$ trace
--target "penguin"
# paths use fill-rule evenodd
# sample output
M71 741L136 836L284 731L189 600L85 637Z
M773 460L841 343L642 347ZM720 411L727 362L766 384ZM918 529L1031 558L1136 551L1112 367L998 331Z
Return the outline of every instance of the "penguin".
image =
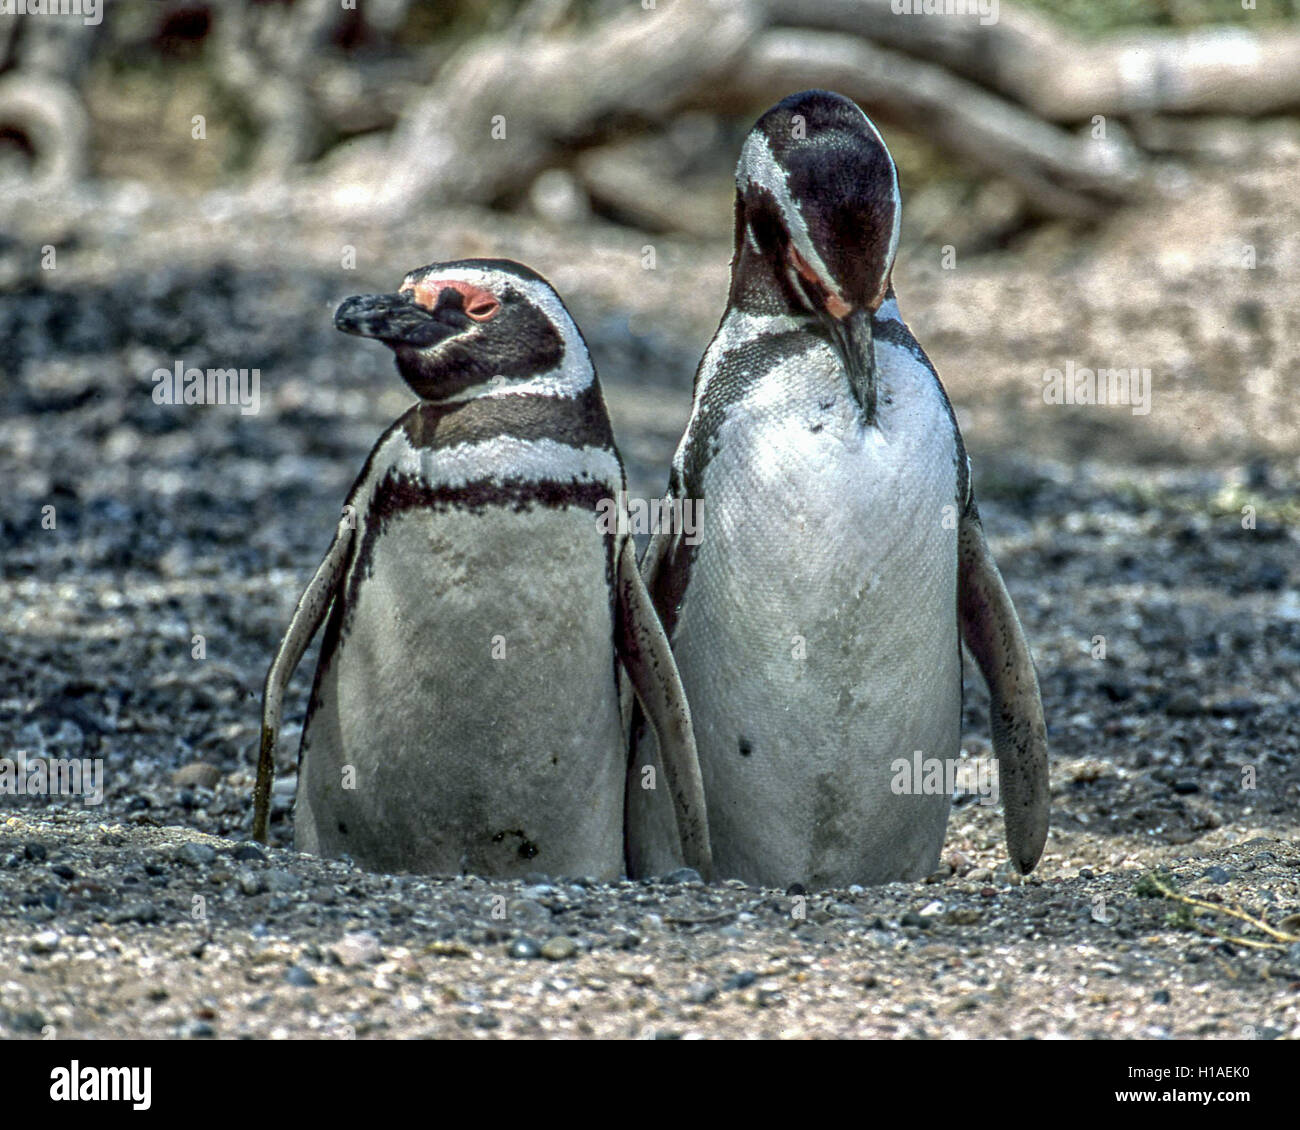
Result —
M625 874L625 676L665 748L666 788L682 832L681 853L702 876L711 872L707 818L688 708L667 642L639 574L633 542L612 508L624 495L624 471L586 343L560 298L543 277L513 261L472 259L432 264L407 274L397 293L349 297L334 314L337 329L387 344L418 402L378 439L350 493L332 544L300 600L266 678L254 820L254 838L266 840L269 794L286 685L318 627L327 624L301 739L294 819L297 850L352 861L374 871L509 877L532 873L613 880Z
M816 89L789 96L765 113L748 134L738 161L734 253L727 309L696 373L691 417L674 456L665 506L693 499L697 528L689 542L677 528L655 534L643 560L643 576L667 631L692 711L709 812L715 874L766 886L823 888L921 879L938 867L950 806L950 792L907 777L912 765L956 764L961 736L963 638L991 691L993 737L1010 859L1025 874L1040 858L1049 824L1046 732L1035 669L1021 626L983 533L962 436L935 368L902 319L892 281L902 210L896 168L880 134L854 101ZM634 875L670 869L677 851L672 812L634 781L656 758L652 735L635 722L628 796Z

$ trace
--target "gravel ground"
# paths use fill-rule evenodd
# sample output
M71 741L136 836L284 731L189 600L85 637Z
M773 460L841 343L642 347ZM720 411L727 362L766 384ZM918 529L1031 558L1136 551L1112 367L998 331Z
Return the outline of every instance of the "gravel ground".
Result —
M497 246L459 219L449 234L348 233L375 267L348 273L323 266L341 240L242 224L218 248L159 224L82 233L51 277L5 269L0 402L0 753L103 758L104 803L0 797L0 1036L475 1036L1300 1037L1300 686L1300 524L1294 414L1269 415L1294 371L1296 279L1222 269L1212 277L1229 317L1198 320L1206 262L1193 252L1151 265L1146 244L1191 248L1203 206L1121 221L1134 240L1123 255L1113 228L1052 272L1050 249L975 261L949 281L914 267L915 324L946 377L970 444L985 523L1036 653L1053 749L1053 829L1042 865L1023 884L1005 871L1000 812L969 800L954 808L941 873L925 883L807 894L692 881L629 884L382 877L291 852L292 763L315 655L309 652L291 689L270 849L247 842L261 679L299 592L328 542L338 506L376 436L407 404L386 354L333 332L328 313L345 294L385 288L430 255L509 252L553 274L591 338L636 494L657 492L688 406L690 374L717 310L689 310L665 321L665 296L719 288L727 250L663 250L655 278L610 285L642 241L597 232L594 275L576 279L539 235L495 223ZM1025 329L996 338L982 313L1000 302L1014 319L1082 318L1090 330L1060 331L1082 365L1125 327L1127 357L1166 358L1159 336L1177 329L1198 364L1169 378L1177 388L1148 420L1101 410L1046 410L1023 376L1060 360ZM174 365L260 367L261 410L154 405L150 373ZM1155 896L1144 876L1161 868L1183 893L1267 920L1273 939L1239 920ZM964 748L987 755L987 696L978 678L968 678ZM1262 249L1294 239L1296 203L1254 221ZM1143 315L1121 317L1124 272L1143 293ZM955 286L967 294L968 330L949 316ZM1241 423L1259 413L1278 423L1256 442ZM1026 277L1054 280L1025 314ZM1208 199L1231 202L1235 173L1221 175ZM1281 381L1242 381L1265 364Z

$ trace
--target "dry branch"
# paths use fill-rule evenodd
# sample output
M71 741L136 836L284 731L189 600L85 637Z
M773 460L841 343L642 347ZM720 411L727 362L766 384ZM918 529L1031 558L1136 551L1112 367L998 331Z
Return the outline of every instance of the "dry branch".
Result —
M1300 32L1276 29L1260 32L1238 27L1209 27L1183 32L1126 32L1094 40L1080 38L1049 19L1006 3L1000 3L997 22L985 25L975 16L931 16L894 13L890 0L769 0L769 21L774 24L851 34L937 64L1018 102L1053 121L1084 121L1096 114L1123 116L1139 113L1211 113L1262 114L1300 107Z
M760 35L731 81L730 92L744 103L762 105L802 87L823 86L855 98L874 116L914 132L979 169L1015 181L1035 210L1053 216L1089 218L1133 196L1141 187L1141 160L1113 133L1108 141L1077 137L943 69L844 35L779 29Z
M661 122L688 100L711 87L733 69L755 32L757 10L740 0L663 0L654 11L638 8L591 28L540 37L496 37L473 44L443 67L433 87L405 110L377 170L373 151L365 154L349 171L373 182L369 197L378 208L401 208L447 202L488 202L522 190L542 170L574 149L630 128Z

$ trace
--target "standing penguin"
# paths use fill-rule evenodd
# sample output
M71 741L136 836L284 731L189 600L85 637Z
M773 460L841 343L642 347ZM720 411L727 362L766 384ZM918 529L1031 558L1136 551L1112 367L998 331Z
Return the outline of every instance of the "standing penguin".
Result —
M1046 736L1036 676L1020 624L982 533L962 437L935 370L901 318L890 279L901 225L895 164L875 128L854 102L830 92L810 91L788 97L763 115L747 137L738 166L734 257L728 307L696 375L692 415L671 468L669 499L693 499L702 518L691 546L677 532L655 535L642 570L664 623L693 712L718 875L768 885L836 886L922 878L938 865L950 806L949 792L897 787L900 760L958 758L962 701L961 637L965 639L991 691L994 741L1011 859L1023 873L1035 867L1046 839L1048 798ZM628 783L633 875L671 868L676 852L673 812L636 786L636 774L653 761L655 748L641 729Z
M394 351L399 372L420 400L381 437L356 482L327 555L302 597L266 680L253 835L264 840L284 688L318 626L329 616L301 742L294 836L298 849L329 856L345 854L369 869L440 874L619 876L625 868L623 783L627 767L620 704L620 663L666 750L667 782L686 860L705 875L710 871L709 836L690 717L667 642L638 573L632 540L608 514L625 481L600 388L582 335L550 284L526 267L505 260L466 260L433 265L408 273L398 293L349 298L334 315L337 329L382 341Z

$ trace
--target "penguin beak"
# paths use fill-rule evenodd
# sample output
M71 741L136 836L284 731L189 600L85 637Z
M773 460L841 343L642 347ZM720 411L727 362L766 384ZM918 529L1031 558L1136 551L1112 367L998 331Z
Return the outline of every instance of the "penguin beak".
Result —
M409 293L353 296L347 299L337 308L334 318L335 327L345 333L377 339L392 347L404 346L427 348L463 331L470 322L465 316L443 318L415 302Z
M877 394L876 368L870 311L864 308L853 308L841 318L829 314L825 320L830 330L832 339L846 369L852 390L863 412L867 425L875 421Z

